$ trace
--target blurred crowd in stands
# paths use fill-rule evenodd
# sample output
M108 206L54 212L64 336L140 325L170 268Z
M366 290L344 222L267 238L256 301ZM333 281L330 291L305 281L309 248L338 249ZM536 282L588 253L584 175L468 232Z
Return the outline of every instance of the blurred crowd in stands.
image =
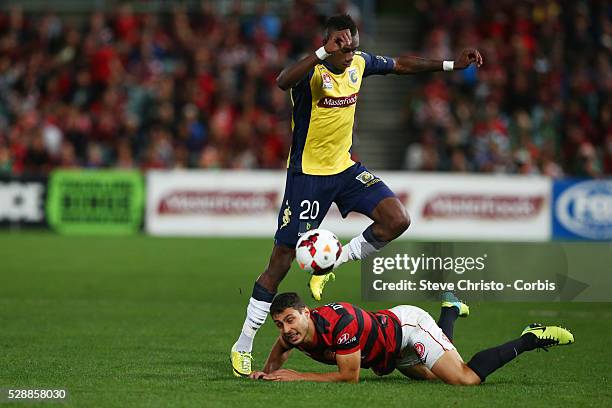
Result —
M201 9L187 11L179 6L170 13L135 14L130 5L123 5L114 13L94 12L83 21L60 18L52 13L28 17L17 8L0 15L0 171L16 173L44 173L55 167L118 168L280 168L285 164L290 141L290 105L285 93L275 86L275 77L286 62L313 48L317 30L304 30L303 27L320 27L320 17L309 3L298 1L283 20L268 12L263 4L249 17L245 17L238 6L227 17L217 14L214 2L203 2Z
M458 50L476 45L486 62L479 71L473 68L450 75L433 75L417 83L417 90L409 97L407 119L410 144L406 153L405 167L412 170L468 172L494 172L528 174L543 174L555 177L594 177L612 174L612 17L612 4L604 1L560 1L556 0L528 1L503 0L478 2L469 0L452 1L440 0L431 1L419 0L417 4L417 36L423 39L420 55L435 58L452 55Z
M127 4L110 13L97 12L78 18L47 13L28 16L16 7L0 14L0 174L45 174L53 168L284 168L290 143L290 104L286 93L275 87L275 77L285 65L322 44L319 29L324 19L311 0L298 0L280 17L261 4L253 14L242 13L239 4L228 15L220 16L210 1L195 10L178 7L168 14L138 14ZM424 0L416 2L417 34L423 47L417 55L435 58L447 57L466 46L478 46L486 62L482 69L424 76L416 81L416 91L408 95L406 118L407 147L405 168L415 170L544 174L556 177L612 174L612 105L609 97L612 84L612 27L609 5L602 1L572 2L549 0L530 2L499 0L495 2ZM351 11L351 4L344 0L337 11Z

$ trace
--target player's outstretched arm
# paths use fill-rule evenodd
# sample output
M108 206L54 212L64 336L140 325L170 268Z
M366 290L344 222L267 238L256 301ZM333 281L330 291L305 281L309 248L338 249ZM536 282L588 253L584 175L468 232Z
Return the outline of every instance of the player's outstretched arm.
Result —
M308 74L310 70L314 68L320 61L319 57L315 54L310 54L305 57L296 63L286 68L280 73L276 79L277 86L283 90L287 90L295 85ZM331 54L337 52L345 46L350 45L352 41L351 34L349 29L339 31L335 31L330 34L328 39L323 47L326 54Z
M345 355L336 355L336 360L338 368L338 372L322 373L303 373L292 370L280 369L264 376L263 379L273 381L302 381L325 382L343 382L356 383L359 381L361 357L361 350L354 353Z
M474 62L478 68L484 63L482 57L478 50L473 48L463 49L461 54L453 61L432 60L413 56L404 56L394 58L395 65L394 68L394 73L402 75L405 74L415 74L425 72L435 72L442 71L461 70L466 68Z
M253 379L263 379L265 375L280 369L282 366L288 359L291 353L292 349L288 347L284 340L279 336L272 348L264 366L263 371L254 371L248 376Z

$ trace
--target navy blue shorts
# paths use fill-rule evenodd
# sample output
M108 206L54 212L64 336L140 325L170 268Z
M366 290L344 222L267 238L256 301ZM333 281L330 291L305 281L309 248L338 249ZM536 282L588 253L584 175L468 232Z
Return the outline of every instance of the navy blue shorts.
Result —
M275 235L275 244L294 247L303 233L320 225L334 201L345 218L349 212L354 211L369 216L378 203L385 198L396 196L382 180L371 173L360 162L355 164L339 174L326 176L310 175L292 171L288 168L284 197L278 217L278 228Z

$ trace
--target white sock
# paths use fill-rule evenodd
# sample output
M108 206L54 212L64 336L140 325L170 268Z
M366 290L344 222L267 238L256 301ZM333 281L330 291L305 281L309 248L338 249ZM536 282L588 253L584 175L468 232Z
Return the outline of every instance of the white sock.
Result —
M365 258L378 251L373 245L364 238L363 234L361 234L353 238L349 243L344 246L341 254L338 260L335 265L335 268L346 262L350 260L360 260Z
M271 303L257 300L251 297L249 301L249 305L247 307L247 313L240 336L235 345L237 351L242 351L251 352L255 335L258 330L264 323L269 313Z

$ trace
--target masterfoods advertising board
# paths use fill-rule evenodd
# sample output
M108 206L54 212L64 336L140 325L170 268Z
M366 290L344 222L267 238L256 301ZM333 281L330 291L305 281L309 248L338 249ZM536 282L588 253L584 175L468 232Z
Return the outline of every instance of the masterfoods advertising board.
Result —
M375 176L385 181L407 208L413 222L402 238L427 239L534 241L549 240L551 235L550 197L551 185L549 179L542 177L419 174L399 172L375 172ZM147 177L146 231L156 235L232 236L251 236L272 237L277 226L278 213L282 204L286 172L277 171L149 171ZM357 235L372 222L365 215L352 213L344 220L333 204L321 226L343 236ZM293 216L300 216L306 209L301 207L292 209Z

